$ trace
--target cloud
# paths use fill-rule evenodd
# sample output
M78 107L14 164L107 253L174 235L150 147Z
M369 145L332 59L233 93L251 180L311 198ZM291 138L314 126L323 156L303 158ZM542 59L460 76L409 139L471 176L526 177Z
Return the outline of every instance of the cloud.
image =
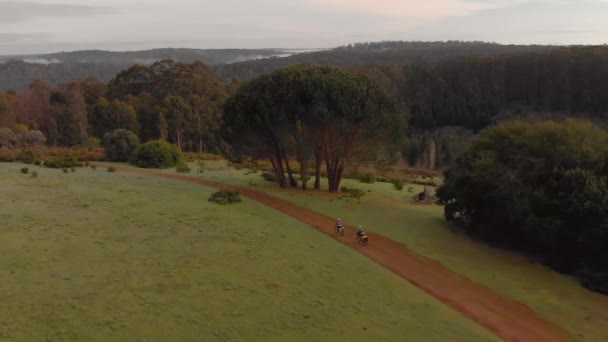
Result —
M106 7L86 5L69 4L47 3L30 1L0 0L0 22L5 23L16 23L42 17L71 17L85 15L109 13L110 9Z
M374 0L308 0L303 2L317 8L325 8L333 11L348 12L355 12L376 15L394 17L412 17L435 18L450 16L458 16L467 15L477 11L488 7L488 3L481 1L451 0Z
M535 1L516 1L510 6L501 6L486 10L480 11L470 16L446 18L430 25L426 25L403 33L408 38L430 40L441 39L494 41L504 43L528 44L532 43L545 44L601 44L606 42L606 33L608 29L608 25L605 19L605 13L608 13L608 2L596 0L537 0ZM491 2L502 3L506 1L496 0Z

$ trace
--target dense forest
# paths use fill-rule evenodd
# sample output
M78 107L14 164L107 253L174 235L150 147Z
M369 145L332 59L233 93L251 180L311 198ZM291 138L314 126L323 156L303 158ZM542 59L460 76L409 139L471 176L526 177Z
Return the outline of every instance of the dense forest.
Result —
M461 56L487 56L508 53L517 53L546 50L556 48L551 46L504 45L478 42L391 42L354 44L324 51L305 53L296 53L299 51L269 49L249 50L215 50L165 49L131 52L84 51L33 56L0 56L0 91L24 88L35 80L43 80L53 85L94 77L104 82L108 82L119 72L135 64L150 65L158 60L170 59L184 63L191 63L198 61L214 66L216 73L228 82L234 79L247 80L259 75L271 72L279 68L299 64L318 64L344 66L385 63L401 64L422 61L440 61ZM292 55L288 57L271 57ZM23 60L37 63L27 63Z
M583 117L603 125L608 119L608 101L604 95L608 90L608 47L596 47L576 47L555 49L547 51L486 57L464 57L437 63L417 63L406 65L372 65L352 67L352 71L365 74L403 102L410 110L410 142L405 148L410 164L428 167L447 167L477 132L496 123L514 118L537 119L559 118L571 116Z

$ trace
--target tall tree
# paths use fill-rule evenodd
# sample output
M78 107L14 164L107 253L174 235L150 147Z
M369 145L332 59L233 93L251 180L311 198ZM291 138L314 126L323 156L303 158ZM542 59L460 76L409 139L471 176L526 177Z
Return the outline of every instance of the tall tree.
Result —
M317 179L315 183L319 184L320 172L320 161L324 162L327 171L330 191L337 192L345 167L356 160L375 158L380 147L390 145L404 129L405 119L396 102L366 77L355 75L332 67L298 66L283 69L266 76L262 76L242 86L227 104L224 119L224 135L238 147L246 146L256 139L260 142L265 156L269 158L281 186L288 185L284 175L286 170L291 184L294 185L289 159L294 155L289 151L295 151L296 157L305 167L311 154L315 155ZM302 178L306 180L306 174L301 174Z

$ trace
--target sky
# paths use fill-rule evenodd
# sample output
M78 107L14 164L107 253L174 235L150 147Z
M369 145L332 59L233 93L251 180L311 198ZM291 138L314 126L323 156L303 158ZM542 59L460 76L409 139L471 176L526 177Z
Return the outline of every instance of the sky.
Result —
M328 48L356 42L390 40L472 40L520 44L603 44L608 42L608 0L0 0L0 54L28 54L91 49L118 50L135 50L166 47L207 48Z

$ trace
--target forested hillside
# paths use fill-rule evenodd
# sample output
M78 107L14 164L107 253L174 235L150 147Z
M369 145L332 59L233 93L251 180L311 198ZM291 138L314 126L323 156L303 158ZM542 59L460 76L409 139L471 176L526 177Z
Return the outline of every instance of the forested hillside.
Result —
M33 56L0 56L0 91L24 88L35 80L42 80L55 85L79 79L94 77L104 82L108 82L119 72L135 64L149 65L160 60L171 59L178 62L189 63L200 61L213 66L217 74L227 81L235 79L247 80L259 75L273 71L279 68L299 64L320 64L342 66L350 66L370 64L403 64L422 61L436 62L463 56L488 56L506 53L520 53L534 51L542 51L556 48L551 46L504 45L478 42L454 42L390 42L354 44L333 49L306 53L301 53L297 50L267 49L247 50L236 49L232 50L160 49L145 51L128 52L84 51Z
M156 49L143 51L123 52L99 51L82 51L37 55L11 56L0 56L0 91L25 88L35 80L42 80L53 85L94 77L104 82L108 82L121 71L135 64L149 65L157 61L169 59L180 62L191 63L198 61L202 61L210 65L238 62L252 59L291 54L296 52L272 49L227 49L209 50L187 49Z
M226 80L238 79L247 80L259 75L268 73L280 68L300 64L316 64L342 66L353 66L371 64L407 64L419 62L437 62L465 56L489 56L508 53L520 53L549 50L557 47L551 46L529 45L504 45L491 43L455 41L441 42L414 42L388 41L386 42L352 44L325 51L298 54L283 58L271 58L228 64L219 65L215 67L218 74Z

